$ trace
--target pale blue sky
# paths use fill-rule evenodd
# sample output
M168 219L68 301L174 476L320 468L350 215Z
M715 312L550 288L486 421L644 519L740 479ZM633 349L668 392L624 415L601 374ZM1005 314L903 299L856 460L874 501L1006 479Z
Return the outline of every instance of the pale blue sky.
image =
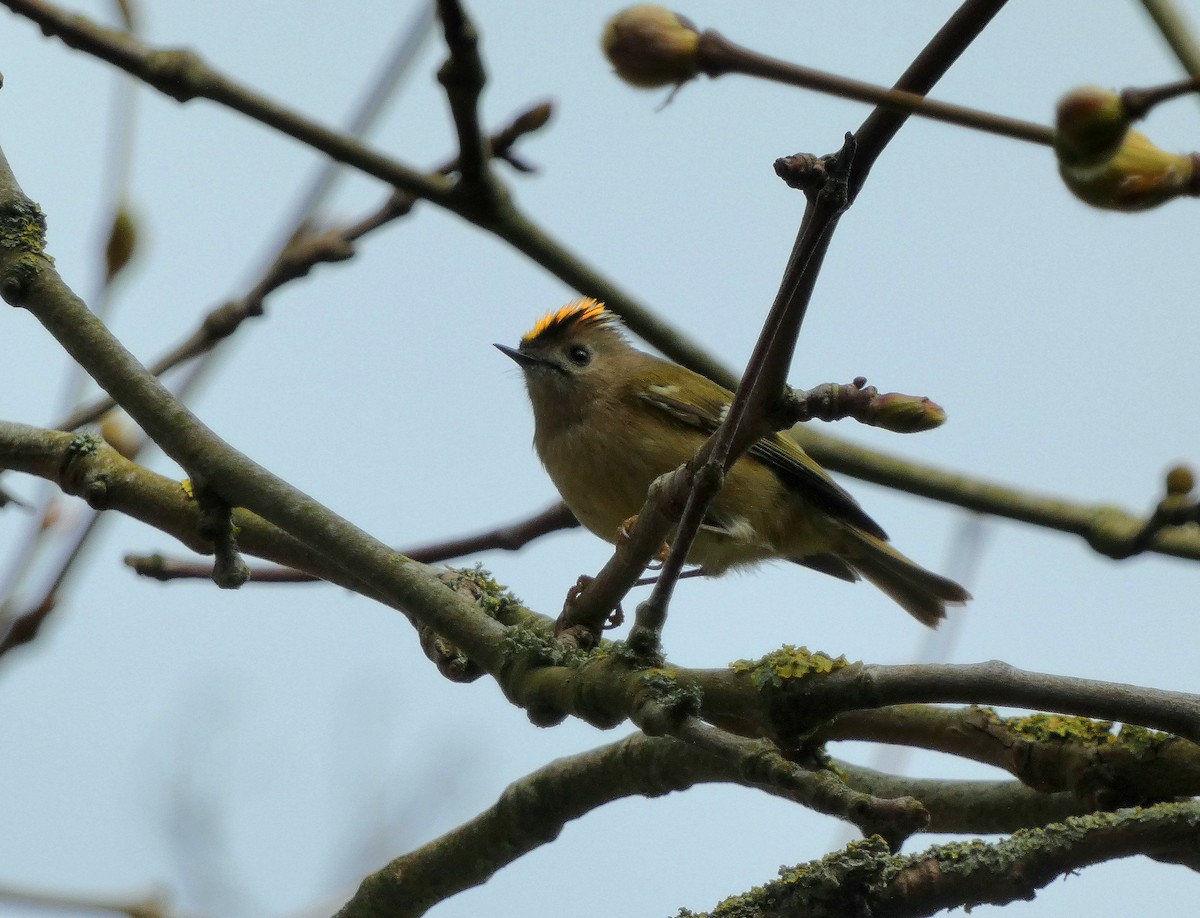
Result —
M115 892L160 883L188 913L277 916L344 898L360 874L488 807L506 784L550 760L616 739L579 723L538 730L487 679L463 688L437 677L402 616L331 587L248 587L233 595L202 583L162 585L137 579L120 564L125 552L186 554L159 533L113 516L38 643L0 660L0 720L7 738L0 783L0 880L73 892ZM800 339L791 381L806 386L864 375L881 387L932 396L950 413L943 430L909 439L844 423L837 433L921 460L1081 501L1149 510L1175 460L1198 462L1195 201L1132 217L1088 210L1061 188L1048 150L932 123L909 123L840 227ZM542 313L578 295L495 240L428 205L361 244L358 257L288 286L235 342L194 407L232 444L385 541L408 545L517 518L555 496L529 447L532 425L518 373L489 344L515 340ZM617 5L472 3L492 79L482 107L493 126L542 97L556 101L555 121L520 147L538 175L506 177L523 207L553 234L736 367L746 359L781 273L803 204L771 172L777 155L833 150L867 113L864 106L735 77L689 84L670 104L617 82L597 49L601 24ZM207 309L244 289L320 159L295 142L204 101L182 105L142 89L131 187L145 249L120 290L111 326L134 352L150 361L192 328ZM663 799L622 801L569 826L559 840L430 913L441 918L485 914L660 915L705 908L844 841L839 824L747 789L710 787ZM1110 563L1072 537L989 520L972 602L957 625L954 661L1000 659L1025 668L1194 692L1200 565L1153 557ZM24 188L48 213L50 250L77 293L93 296L106 203L105 141L117 76L4 11L2 146ZM145 4L145 36L157 46L189 45L236 78L330 125L341 124L411 9L391 2L271 3ZM681 585L664 641L677 664L714 667L791 642L874 662L909 662L924 634L882 594L779 564L739 578ZM1011 4L936 90L937 97L1047 122L1059 93L1076 84L1151 85L1180 75L1136 2ZM890 83L957 4L696 2L678 9L746 46L873 82ZM1088 870L1007 914L1053 916L1127 909L1166 913L1197 894L1194 873L1137 859ZM65 358L28 314L3 313L0 418L42 424L56 415ZM453 152L454 134L433 74L444 53L435 39L370 141L410 164L434 164ZM608 546L578 531L482 561L533 608L553 615L578 574L599 569ZM908 555L944 570L965 515L848 479L845 483ZM1185 99L1154 113L1146 129L1168 149L1196 149L1198 105ZM331 214L354 219L382 198L378 182L354 177L340 184ZM916 755L910 767L923 775L999 776L945 757ZM0 513L0 544L12 545L26 520ZM35 481L5 477L17 494L36 495ZM71 7L99 19L110 5L78 2ZM1180 3L1200 23L1200 1ZM862 748L832 750L865 762Z

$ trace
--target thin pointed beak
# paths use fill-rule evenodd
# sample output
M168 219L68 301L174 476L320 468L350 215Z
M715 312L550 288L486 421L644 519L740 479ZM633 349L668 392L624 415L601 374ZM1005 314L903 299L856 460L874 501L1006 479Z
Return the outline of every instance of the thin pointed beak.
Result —
M496 342L494 346L517 363L523 369L540 363L536 358L519 350Z

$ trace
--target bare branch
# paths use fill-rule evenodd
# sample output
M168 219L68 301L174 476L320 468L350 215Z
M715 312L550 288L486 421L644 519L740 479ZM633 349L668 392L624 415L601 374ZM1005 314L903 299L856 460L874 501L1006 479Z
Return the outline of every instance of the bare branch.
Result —
M831 757L830 765L851 787L877 797L890 798L907 796L919 800L929 814L928 832L976 835L1011 833L1019 829L1036 827L1094 810L1066 792L1048 793L1035 790L1016 780L956 780L915 778L889 774Z
M789 426L779 416L795 346L826 252L842 213L854 201L871 167L908 116L877 107L854 135L847 134L843 148L836 154L813 161L806 190L807 204L780 286L722 426L688 464L696 472L669 555L650 598L641 605L629 641L650 653L656 651L671 594L710 502L722 485L722 478L751 444L769 431ZM974 40L1003 5L1003 0L967 0L927 45L897 82L897 89L920 94L927 92Z
M319 229L308 223L295 227L289 239L260 277L245 294L209 311L192 334L150 365L150 372L157 376L210 351L221 341L233 334L247 319L263 315L266 298L286 284L306 276L319 264L343 261L353 256L356 242L370 233L410 213L417 199L405 191L396 190L375 210L349 225ZM513 157L513 148L521 138L544 127L552 113L550 103L542 102L530 107L492 135L489 142L496 157ZM116 405L111 398L102 397L77 409L55 426L64 430L72 430L97 420ZM435 173L446 177L459 169L458 157L452 157L437 167Z
M1190 23L1172 0L1141 0L1142 5L1182 66L1192 77L1200 78L1200 47Z
M545 510L514 523L448 541L407 548L401 547L396 550L412 560L427 564L442 562L489 550L516 551L538 538L556 531L578 527L579 523L564 504L560 502ZM124 563L140 575L164 582L180 579L207 579L211 577L212 566L208 564L168 559L156 554L148 556L127 555ZM286 567L262 568L251 568L249 582L270 583L317 583L323 579L308 572Z
M614 800L636 795L652 797L718 780L756 787L792 799L796 797L777 782L757 781L741 769L741 757L709 753L681 740L636 734L612 744L552 762L508 786L494 805L445 835L397 859L365 878L357 893L338 914L341 918L382 913L397 916L415 916L455 893L486 882L495 872L527 853L556 839L566 823ZM866 795L852 794L858 800Z
M478 49L478 33L458 0L438 0L438 8L450 56L438 71L438 79L446 91L458 136L460 172L464 186L474 195L489 195L491 190L487 166L491 153L480 127L478 103L487 78Z
M733 43L714 30L707 30L701 34L699 49L700 68L711 78L730 73L739 73L875 105L892 111L925 118L1032 143L1048 146L1053 143L1053 131L1050 127L988 112L926 98L914 92L887 88L768 57Z
M227 504L253 510L334 563L338 568L444 635L482 662L497 663L499 626L464 601L455 602L424 566L402 560L395 552L224 443L148 373L63 282L44 253L44 220L38 207L21 193L5 158L0 153L0 232L14 244L0 247L0 292L8 302L26 308L153 439L195 479L206 481Z
M228 107L300 141L339 161L344 162L418 197L445 202L451 194L450 184L436 177L424 175L374 151L363 144L320 125L249 90L207 66L196 53L186 50L159 50L146 45L125 32L105 28L79 15L71 14L41 0L1 0L6 7L38 24L45 34L57 36L69 46L102 59L182 103L195 98L206 98Z
M809 425L794 428L790 433L805 450L824 467L905 492L941 501L970 510L1077 535L1083 538L1099 553L1109 555L1115 546L1121 552L1145 525L1146 520L1112 505L1083 504L1060 498L1038 494L955 472L950 472L859 447L831 437ZM1191 560L1200 560L1200 527L1166 529L1158 533L1146 550Z

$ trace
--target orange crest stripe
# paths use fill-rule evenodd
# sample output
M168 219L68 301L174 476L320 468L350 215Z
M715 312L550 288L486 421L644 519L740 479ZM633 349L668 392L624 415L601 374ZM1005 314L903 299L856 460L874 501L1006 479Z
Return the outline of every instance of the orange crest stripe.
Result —
M533 328L522 338L522 343L529 343L574 326L584 324L600 324L617 323L617 317L605 308L604 304L590 297L585 297L567 304L556 311L547 314L537 321Z

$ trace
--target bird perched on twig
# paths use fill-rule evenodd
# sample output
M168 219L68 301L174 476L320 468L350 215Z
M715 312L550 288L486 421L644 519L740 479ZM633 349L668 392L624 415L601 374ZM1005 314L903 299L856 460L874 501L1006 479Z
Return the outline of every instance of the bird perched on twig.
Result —
M581 299L541 318L515 348L495 345L521 367L534 411L534 448L564 501L586 529L614 543L625 521L640 511L653 480L689 461L721 422L732 400L732 392L681 366L633 348L624 337L618 318L593 299ZM785 559L851 582L865 577L925 625L935 627L945 615L945 606L962 604L971 597L958 583L926 570L890 546L883 529L792 440L777 433L759 439L730 469L687 558L711 575L772 559Z

